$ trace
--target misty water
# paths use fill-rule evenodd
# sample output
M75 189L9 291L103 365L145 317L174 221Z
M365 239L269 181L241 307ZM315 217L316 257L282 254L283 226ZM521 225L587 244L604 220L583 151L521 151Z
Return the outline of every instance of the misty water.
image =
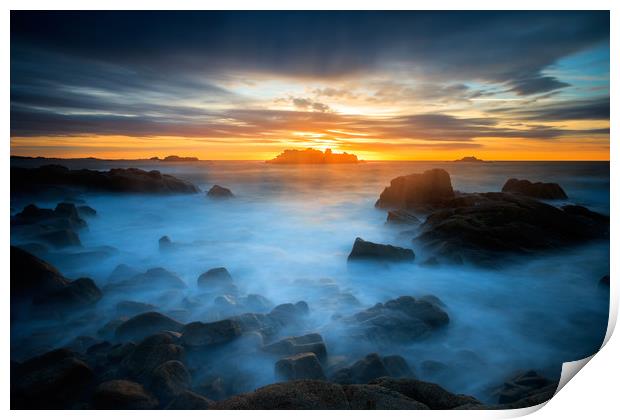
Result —
M415 370L418 378L440 383L451 391L473 395L485 401L493 401L492 390L516 372L531 369L555 379L559 377L562 362L583 358L598 350L607 328L608 293L597 286L600 277L609 273L609 242L595 243L500 263L497 268L485 269L467 265L445 265L430 267L419 264L428 257L419 244L412 242L416 228L386 225L386 211L374 209L374 202L393 177L440 167L449 171L454 189L464 192L499 191L506 180L512 177L559 183L567 192L569 200L552 204L576 203L609 216L609 163L540 163L496 162L481 164L442 162L368 162L355 165L270 165L260 162L197 162L193 163L65 161L61 164L75 168L105 169L131 166L162 171L195 183L204 192L193 195L158 196L135 194L82 194L78 197L97 210L97 217L88 219L88 229L79 233L85 250L114 247L110 256L79 265L59 252L48 258L67 278L92 277L101 288L114 268L122 262L141 271L160 266L177 274L189 287L176 295L162 295L153 289L121 298L153 303L159 310L183 322L216 320L219 315L209 311L209 306L189 313L180 310L182 298L200 293L195 284L199 275L212 267L227 267L242 294L261 293L275 304L305 300L310 308L310 320L305 331L283 331L284 335L318 331L324 336L331 359L345 358L351 363L374 350L382 355L401 354ZM433 294L443 301L451 322L445 329L405 346L380 347L369 343L346 341L333 326L333 316L354 312L402 295L419 296ZM355 238L412 248L417 254L413 264L347 266L347 258ZM226 361L223 355L220 364L253 374L252 388L274 382L273 358ZM235 199L216 201L206 198L204 193L215 183L232 189ZM330 299L330 293L351 293L361 304L355 308L341 308ZM57 202L33 197L11 201L12 215L32 201L41 207L55 207ZM425 361L443 362L450 367L450 374L430 373L422 367ZM161 253L157 240L166 234L178 246L174 251ZM97 307L112 318L116 298L104 297ZM102 325L93 325L93 330L66 331L66 343L78 335L90 335ZM12 330L12 335L19 336L28 332Z

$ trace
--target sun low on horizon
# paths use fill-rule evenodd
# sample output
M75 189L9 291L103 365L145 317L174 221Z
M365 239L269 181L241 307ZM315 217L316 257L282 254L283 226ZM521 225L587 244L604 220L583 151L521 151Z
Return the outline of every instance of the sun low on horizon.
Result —
M267 160L287 149L316 149L352 153L364 160L450 160L472 155L485 160L609 160L609 12L596 12L250 12L15 12L11 13L11 155L27 156L131 159L170 155L193 156L206 160Z

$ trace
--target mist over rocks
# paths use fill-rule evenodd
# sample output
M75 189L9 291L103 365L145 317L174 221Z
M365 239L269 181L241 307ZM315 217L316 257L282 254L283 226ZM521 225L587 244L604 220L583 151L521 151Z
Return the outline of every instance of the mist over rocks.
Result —
M98 171L86 169L75 170L59 165L46 165L36 168L29 168L11 167L11 193L16 194L34 193L54 187L72 187L86 190L131 193L166 194L191 194L199 192L198 188L191 183L155 170L147 171L135 168L117 168L106 171Z
M348 262L359 261L393 262L411 262L416 258L413 250L391 245L379 244L364 240L360 237L356 238L352 249L347 259Z
M531 182L528 180L522 180L511 178L506 182L502 188L502 192L521 194L527 196L540 199L554 200L559 199L567 199L568 197L560 185L556 183Z
M215 199L225 199L234 198L234 196L230 189L217 185L212 186L206 194L208 198Z

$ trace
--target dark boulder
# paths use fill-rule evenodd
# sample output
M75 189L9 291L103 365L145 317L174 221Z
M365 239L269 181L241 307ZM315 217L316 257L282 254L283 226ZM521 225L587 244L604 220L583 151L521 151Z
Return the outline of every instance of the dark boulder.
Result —
M305 353L312 352L322 362L327 361L327 352L325 344L321 335L314 333L302 336L290 337L284 338L273 343L264 346L263 351L281 356L291 356L300 353Z
M331 379L334 382L344 384L365 384L374 379L390 375L380 356L375 353L373 353L366 356L365 358L358 361L348 368L341 369L334 373Z
M230 189L216 185L215 185L207 192L207 196L210 198L220 199L233 198L234 196Z
M284 410L301 409L314 409L331 410L348 409L349 405L346 395L340 385L318 380L301 380L282 383L277 383L260 388L250 393L242 394L214 404L214 409L240 409L267 410L280 409Z
M82 307L94 304L102 298L102 293L91 278L81 278L69 283L61 289L51 292L44 296L39 297L34 300L34 304L48 306L61 306L69 308L73 308Z
M555 183L547 183L537 182L533 183L527 180L522 180L511 178L504 185L501 192L520 194L531 197L541 199L566 199L568 198L566 194L559 184Z
M158 242L160 251L168 251L173 249L174 245L170 238L167 236L162 236L159 240Z
M185 357L185 352L183 348L175 343L176 339L171 333L158 333L147 337L139 343L125 356L121 362L121 366L131 378L147 383L152 377L154 370L164 363L172 360L183 361Z
M270 320L283 327L300 323L309 313L309 307L305 301L299 301L294 304L288 303L279 305L272 309L268 316Z
M105 290L122 292L127 291L147 291L155 289L182 289L187 287L184 281L176 275L165 269L160 267L152 268L143 273L138 274L128 279L110 282L105 286Z
M318 379L323 380L325 379L325 375L318 359L314 353L307 352L309 353L301 353L278 360L275 365L275 369L276 377L286 381L305 379Z
M449 318L446 312L436 304L424 300L416 299L410 296L403 296L383 303L379 303L372 307L340 320L351 336L377 342L407 342L425 337L434 331L448 324Z
M501 404L512 403L518 401L535 394L540 390L556 383L546 378L538 375L535 371L531 370L524 373L519 374L510 380L504 383L500 388L496 390L496 394L498 397L498 403Z
M107 283L116 283L124 281L129 279L139 274L139 271L125 264L118 264L115 268L110 274L107 279Z
M26 361L16 366L11 368L11 409L66 409L71 408L78 403L93 381L94 375L92 369L72 352L66 349L57 349Z
M206 410L211 408L214 402L200 395L190 391L183 391L177 396L171 402L166 408L172 410Z
M403 377L412 378L414 377L414 372L406 361L402 356L396 355L382 357L382 361L388 373L388 376L395 378L399 378Z
M227 343L241 336L242 332L241 327L237 321L230 319L223 320L210 323L194 322L188 324L182 329L181 343L186 346L193 347L200 347L217 345Z
M146 312L135 316L124 322L117 327L115 333L117 338L123 340L138 340L150 335L163 331L181 331L183 327L183 324L158 312Z
M156 308L155 306L147 303L132 301L121 301L116 304L116 309L117 313L121 316L134 316L142 313L154 311Z
M55 267L27 252L19 248L11 246L10 261L10 279L11 299L24 299L31 300L36 297L60 290L68 285L69 281L61 275Z
M56 230L39 234L34 237L37 240L39 240L53 247L57 248L80 247L82 246L81 241L78 234L72 230L66 229L62 229Z
M384 377L372 381L369 383L397 392L426 405L430 408L442 410L451 409L468 404L476 405L480 405L479 401L470 396L454 394L446 390L437 384L425 382L414 379L399 379Z
M355 241L352 249L348 257L348 261L363 261L396 262L401 262L412 261L416 258L414 252L410 249L403 248L390 245L379 244L367 241L364 240L358 237Z
M236 294L236 288L233 282L233 278L225 267L219 267L217 268L213 268L203 273L198 277L197 282L198 287L206 291L217 293L225 293Z
M425 209L440 206L445 201L454 197L454 192L451 184L450 175L443 169L428 170L421 174L413 174L405 176L401 176L391 180L390 186L385 188L375 205L377 208L400 209Z
M429 407L404 395L389 389L375 385L346 385L342 387L349 403L349 409L356 410L425 410Z
M129 410L142 409L149 410L157 408L160 405L156 398L145 390L141 384L125 380L111 380L101 384L95 389L92 400L92 408L97 409L124 410Z
M189 390L191 386L191 375L184 365L179 360L169 360L158 366L152 373L150 379L150 384L149 389L157 396L160 401L170 401L176 397Z
M609 218L600 214L573 208L561 209L518 194L496 193L482 193L478 194L464 194L446 205L445 209L436 211L429 216L421 227L421 234L417 239L437 255L449 261L459 262L466 261L478 264L493 264L499 256L510 254L520 254L543 250L551 250L585 242L589 240L604 239L609 238Z

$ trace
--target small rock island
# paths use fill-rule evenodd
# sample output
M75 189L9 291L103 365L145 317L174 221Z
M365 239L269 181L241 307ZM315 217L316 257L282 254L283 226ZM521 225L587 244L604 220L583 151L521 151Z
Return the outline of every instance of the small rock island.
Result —
M481 163L485 162L485 161L474 156L468 156L460 159L457 159L453 162L477 163Z
M333 164L356 163L360 163L356 155L344 152L340 154L332 152L329 148L322 152L319 150L309 148L304 150L293 150L295 149L286 150L273 159L267 161L267 163L278 164Z

